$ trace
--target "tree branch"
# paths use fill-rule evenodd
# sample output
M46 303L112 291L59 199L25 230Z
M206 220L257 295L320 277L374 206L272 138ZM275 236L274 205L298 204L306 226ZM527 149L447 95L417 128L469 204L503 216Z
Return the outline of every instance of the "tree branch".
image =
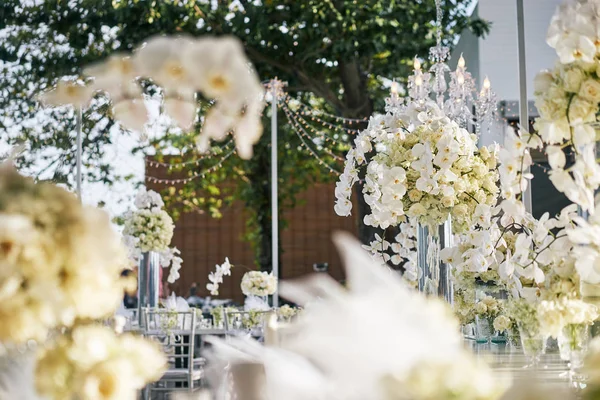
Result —
M314 93L323 98L336 109L343 114L347 113L349 111L347 107L336 95L326 82L322 81L310 76L305 72L295 66L276 60L251 47L246 47L249 56L253 62L259 62L268 64L284 72L291 74L296 75L300 81L310 88Z

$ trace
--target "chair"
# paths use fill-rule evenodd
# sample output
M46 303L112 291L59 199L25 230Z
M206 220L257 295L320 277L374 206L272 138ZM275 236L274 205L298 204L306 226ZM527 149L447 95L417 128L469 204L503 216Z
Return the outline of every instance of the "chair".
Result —
M149 399L156 392L188 391L192 393L204 377L204 370L205 360L201 358L195 358L196 316L195 312L180 312L161 309L149 309L144 311L145 327L144 336L149 338L159 343L168 359L169 368L158 381L148 386L147 391Z

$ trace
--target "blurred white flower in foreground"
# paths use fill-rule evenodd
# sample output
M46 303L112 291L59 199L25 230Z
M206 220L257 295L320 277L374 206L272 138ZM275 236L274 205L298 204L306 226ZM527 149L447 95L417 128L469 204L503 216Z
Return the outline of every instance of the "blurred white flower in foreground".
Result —
M216 102L204 117L202 129L197 139L199 151L208 151L211 139L222 140L229 134L233 134L239 156L247 160L253 153L253 146L262 134L261 114L264 107L264 89L244 51L241 41L234 37L205 37L197 38L181 36L154 36L145 42L130 56L126 54L116 54L102 62L94 64L84 69L84 75L93 82L88 86L63 80L59 81L56 88L42 95L41 99L45 104L54 106L68 104L84 107L89 101L93 92L97 90L110 95L113 103L113 114L123 127L143 134L148 118L148 112L145 105L141 83L149 80L159 86L163 99L163 109L183 131L192 129L197 118L196 92L204 95L207 100Z
M348 284L346 289L325 274L314 275L298 283L281 283L280 290L283 296L303 306L312 302L300 316L281 332L280 348L264 347L249 339L240 339L227 343L216 339L212 340L215 346L211 359L217 368L227 363L256 362L265 364L268 399L305 400L319 399L362 400L399 400L395 393L408 393L409 387L413 399L450 398L452 385L458 385L463 399L496 399L502 394L486 365L473 367L474 362L463 348L457 322L446 304L436 299L426 298L411 289L393 272L374 263L357 241L346 234L337 234L334 238L344 262ZM445 377L435 383L437 397L429 397L431 382L421 385L407 381L410 377L425 373L428 365L446 365L438 372ZM453 371L455 363L472 366L468 370L478 370L477 379L466 380Z
M55 88L42 94L39 98L44 105L53 106L72 105L76 107L84 107L89 103L93 89L82 84L65 80L59 80Z

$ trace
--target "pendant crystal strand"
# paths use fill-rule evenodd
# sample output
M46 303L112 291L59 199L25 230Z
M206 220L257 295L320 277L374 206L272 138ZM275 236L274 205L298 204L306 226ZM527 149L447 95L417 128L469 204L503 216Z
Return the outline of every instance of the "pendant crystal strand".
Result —
M427 278L425 293L432 295L437 295L438 293L439 280L440 268L439 261L440 263L440 241L438 236L430 234L428 237L427 262L431 276Z
M449 48L442 45L443 13L440 0L436 0L436 21L437 25L436 40L436 46L430 49L430 54L429 58L433 65L430 69L434 76L434 85L433 90L435 94L436 101L440 108L444 109L444 94L448 88L445 75L450 69L446 63L445 63L449 55Z

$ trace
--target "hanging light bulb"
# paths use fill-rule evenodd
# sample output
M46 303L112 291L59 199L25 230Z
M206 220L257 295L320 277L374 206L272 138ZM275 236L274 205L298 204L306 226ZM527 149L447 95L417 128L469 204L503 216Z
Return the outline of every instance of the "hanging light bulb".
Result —
M393 81L391 85L391 92L393 95L397 95L399 90L398 87L398 83L395 81Z
M457 80L458 84L462 86L464 84L465 80L464 75L459 71L457 71Z
M415 77L415 85L417 86L421 86L423 83L422 77L420 75Z

